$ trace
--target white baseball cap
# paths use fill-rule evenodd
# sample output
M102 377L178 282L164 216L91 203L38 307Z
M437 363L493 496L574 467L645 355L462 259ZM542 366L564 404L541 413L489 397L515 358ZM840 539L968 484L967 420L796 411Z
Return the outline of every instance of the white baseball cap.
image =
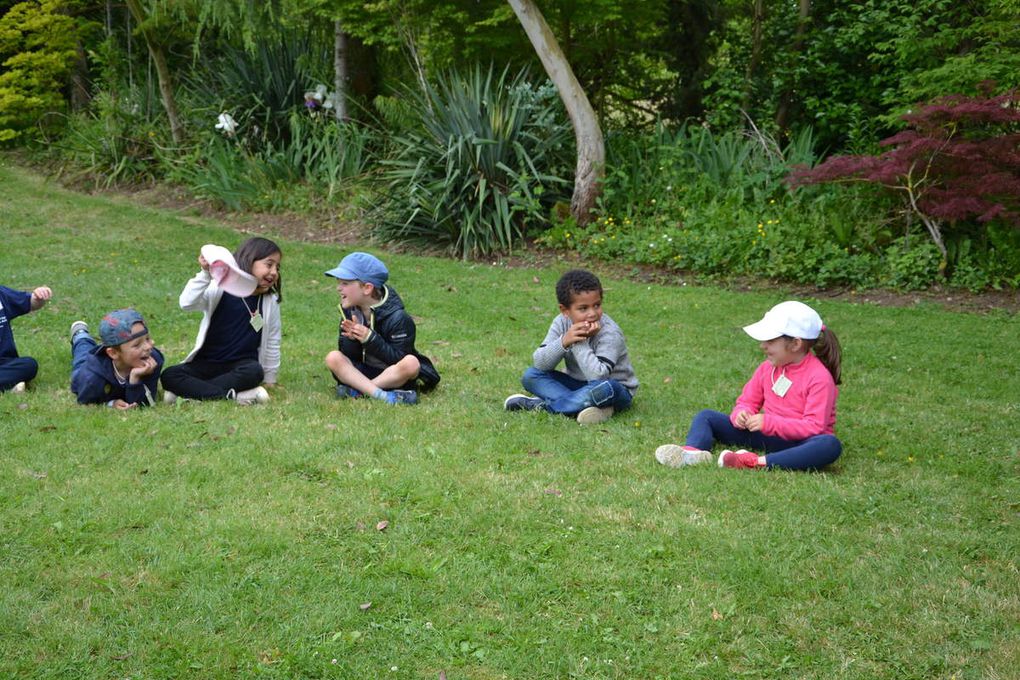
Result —
M201 249L201 254L208 264L210 274L220 289L237 297L245 297L251 295L257 286L257 282L254 276L242 270L238 265L233 255L227 248L212 244L206 244Z
M776 305L768 311L760 321L744 327L744 331L755 340L766 341L782 336L806 339L817 339L823 327L822 319L812 308L798 301L786 301Z

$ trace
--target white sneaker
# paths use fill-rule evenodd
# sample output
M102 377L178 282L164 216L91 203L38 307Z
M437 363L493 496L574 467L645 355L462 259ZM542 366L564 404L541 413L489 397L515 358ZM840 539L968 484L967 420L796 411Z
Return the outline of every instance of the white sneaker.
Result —
M26 382L20 382L15 384L11 391L13 393L23 393L27 390L27 386Z
M70 327L70 340L73 344L75 338L78 333L83 332L88 333L89 330L88 325L85 321L79 320L72 323Z
M240 405L264 404L270 402L270 396L267 390L262 385L252 389L236 392L233 399Z
M672 444L667 444L657 448L655 452L655 459L661 464L674 468L705 463L711 461L713 457L711 453L707 451L701 450L688 446L683 446Z
M610 418L614 413L614 407L600 407L592 406L584 409L578 413L576 419L579 424L586 425L602 423Z

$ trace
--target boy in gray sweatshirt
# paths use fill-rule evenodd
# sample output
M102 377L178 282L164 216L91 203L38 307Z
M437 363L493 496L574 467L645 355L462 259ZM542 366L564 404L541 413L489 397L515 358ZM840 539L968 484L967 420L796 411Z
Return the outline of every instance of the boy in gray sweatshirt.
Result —
M639 384L629 359L625 339L621 329L602 309L603 290L598 277L585 270L572 270L565 273L556 284L556 291L560 314L554 319L544 340L533 354L533 365L526 370L521 380L524 388L536 396L513 394L504 401L506 411L541 410L573 416L582 424L593 424L605 421L615 412L627 409ZM561 359L565 364L566 372L555 370Z

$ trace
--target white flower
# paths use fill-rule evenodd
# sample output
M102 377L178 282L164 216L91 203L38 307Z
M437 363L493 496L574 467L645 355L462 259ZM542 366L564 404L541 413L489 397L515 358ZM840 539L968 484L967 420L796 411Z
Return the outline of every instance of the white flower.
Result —
M226 136L231 137L235 134L238 124L229 113L221 113L218 117L218 122L215 126L215 128L222 131Z

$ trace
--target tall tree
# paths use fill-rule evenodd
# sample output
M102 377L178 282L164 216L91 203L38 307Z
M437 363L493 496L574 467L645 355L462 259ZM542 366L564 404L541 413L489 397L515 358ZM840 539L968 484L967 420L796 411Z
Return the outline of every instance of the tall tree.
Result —
M550 79L558 90L574 129L577 155L573 196L571 202L571 213L578 224L583 225L590 221L591 211L601 190L601 181L604 175L605 151L603 135L593 108L550 28L533 0L508 0L538 55Z
M165 52L152 26L149 15L143 7L140 0L126 0L127 5L138 26L138 30L142 35L157 72L160 93L162 102L167 115L173 141L178 145L182 144L184 140L184 127L176 103L173 78L168 65Z

